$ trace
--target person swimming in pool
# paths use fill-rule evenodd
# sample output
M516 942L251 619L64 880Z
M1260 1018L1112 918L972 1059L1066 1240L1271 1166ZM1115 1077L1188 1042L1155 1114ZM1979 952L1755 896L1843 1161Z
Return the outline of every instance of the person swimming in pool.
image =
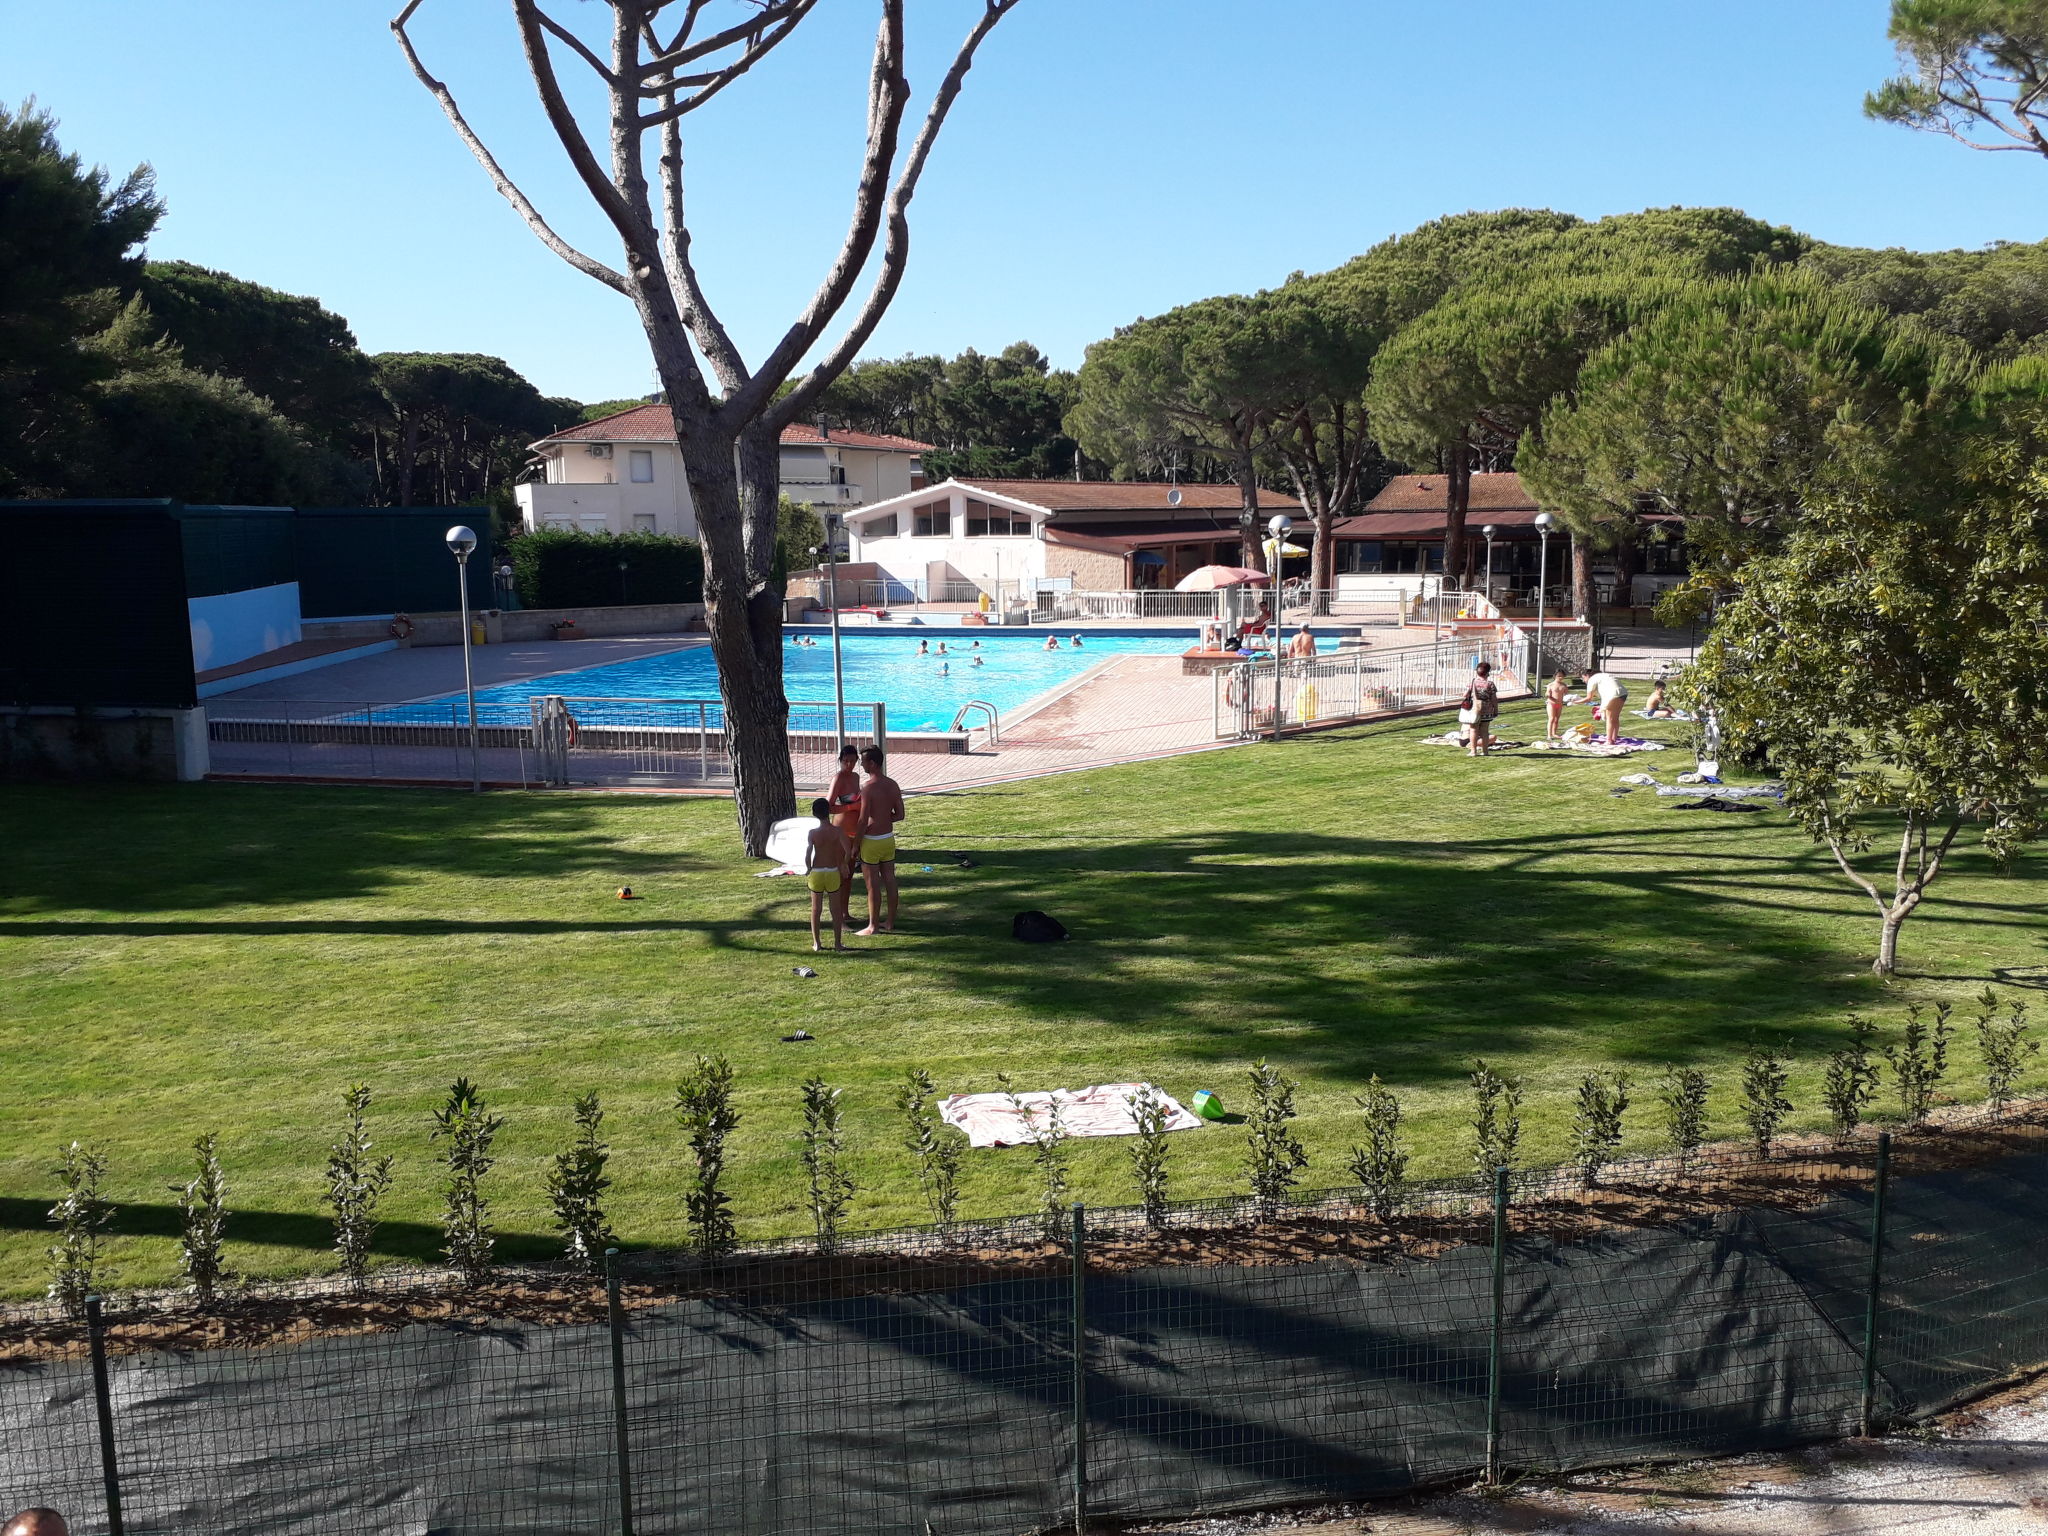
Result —
M895 826L906 817L901 787L885 773L885 753L878 747L870 746L861 753L861 765L868 776L862 786L862 819L859 855L867 896L869 919L861 937L894 930L899 905L895 866L897 856ZM886 921L882 916L886 898Z
M1055 651L1061 648L1056 636L1048 635L1045 644L1042 649L1046 651Z
M1083 648L1083 642L1082 638L1078 633L1071 637L1070 644L1071 648Z
M976 667L985 666L985 658L979 655L975 655L971 657L971 664Z
M970 646L970 650L978 651L981 647L981 641L977 638L972 641Z
M950 662L942 662L938 672L939 677L949 676L950 672Z
M819 824L808 833L805 864L806 882L810 892L810 930L812 951L823 950L820 928L821 914L829 901L836 952L847 950L843 942L849 895L849 873L854 853L845 835L831 821L832 804L827 798L813 799L811 813Z
M935 654L942 656L948 654L948 643L943 639L938 642Z
M916 655L920 657L926 656L930 654L930 650L929 641L925 639L920 639Z

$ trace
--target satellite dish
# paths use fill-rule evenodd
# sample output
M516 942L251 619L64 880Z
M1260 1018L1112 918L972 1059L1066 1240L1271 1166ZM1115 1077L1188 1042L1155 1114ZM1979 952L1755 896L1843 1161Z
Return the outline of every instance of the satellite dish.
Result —
M1176 487L1169 490L1166 499L1168 505L1177 507L1182 501L1182 492Z

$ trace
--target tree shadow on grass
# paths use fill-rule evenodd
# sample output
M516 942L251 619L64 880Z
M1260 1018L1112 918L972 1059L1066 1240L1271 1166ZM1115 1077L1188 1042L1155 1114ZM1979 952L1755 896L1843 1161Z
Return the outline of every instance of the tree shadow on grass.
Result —
M1303 832L1194 833L1089 846L992 848L975 871L949 872L940 899L914 892L905 917L918 946L903 962L968 1000L998 1002L1039 1018L1117 1021L1107 1045L1141 1068L1149 1032L1224 1063L1263 1054L1356 1081L1374 1071L1412 1083L1461 1077L1473 1056L1546 1051L1640 1067L1726 1058L1762 1035L1808 1050L1830 1039L1850 1009L1869 1006L1876 981L1862 971L1863 909L1804 852L1787 855L1781 825L1685 825L1415 842ZM1009 940L1010 915L1029 907L1051 911L1074 935L1068 945L1029 946ZM2031 903L1953 902L1977 924L2039 928Z

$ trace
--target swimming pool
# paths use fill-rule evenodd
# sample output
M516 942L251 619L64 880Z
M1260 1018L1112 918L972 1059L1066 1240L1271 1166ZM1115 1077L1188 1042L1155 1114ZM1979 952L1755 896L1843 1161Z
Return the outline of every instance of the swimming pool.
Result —
M883 702L890 731L948 731L962 704L978 699L993 704L1005 718L1034 698L1110 656L1126 654L1177 655L1191 644L1191 633L1083 634L1084 648L1074 650L1063 632L1057 652L1044 649L1047 633L948 629L942 632L842 633L845 699L850 703ZM478 689L479 721L486 724L520 724L530 719L530 699L549 694L571 697L717 699L716 669L709 646L695 646L649 656ZM816 643L805 646L793 632L784 641L785 690L791 701L829 704L833 694L832 653L828 634L807 634ZM446 700L417 705L445 717Z

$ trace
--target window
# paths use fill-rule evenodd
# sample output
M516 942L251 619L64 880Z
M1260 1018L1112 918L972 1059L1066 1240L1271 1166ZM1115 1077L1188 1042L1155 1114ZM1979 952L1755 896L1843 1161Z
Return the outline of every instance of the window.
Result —
M584 513L578 515L578 524L581 532L600 534L609 532L609 521L604 513Z
M631 483L652 483L654 479L652 450L631 450L629 454L629 474Z
M1028 537L1031 532L1030 521L1027 514L1011 512L1008 508L996 507L974 499L966 501L966 532L969 537L997 536L1004 537Z
M634 513L632 519L634 532L653 533L657 532L656 517L654 513Z
M950 502L938 501L915 508L913 512L913 535L919 537L949 537L951 532L951 513Z
M828 467L828 483L835 485L843 485L847 483L845 466L835 464Z

